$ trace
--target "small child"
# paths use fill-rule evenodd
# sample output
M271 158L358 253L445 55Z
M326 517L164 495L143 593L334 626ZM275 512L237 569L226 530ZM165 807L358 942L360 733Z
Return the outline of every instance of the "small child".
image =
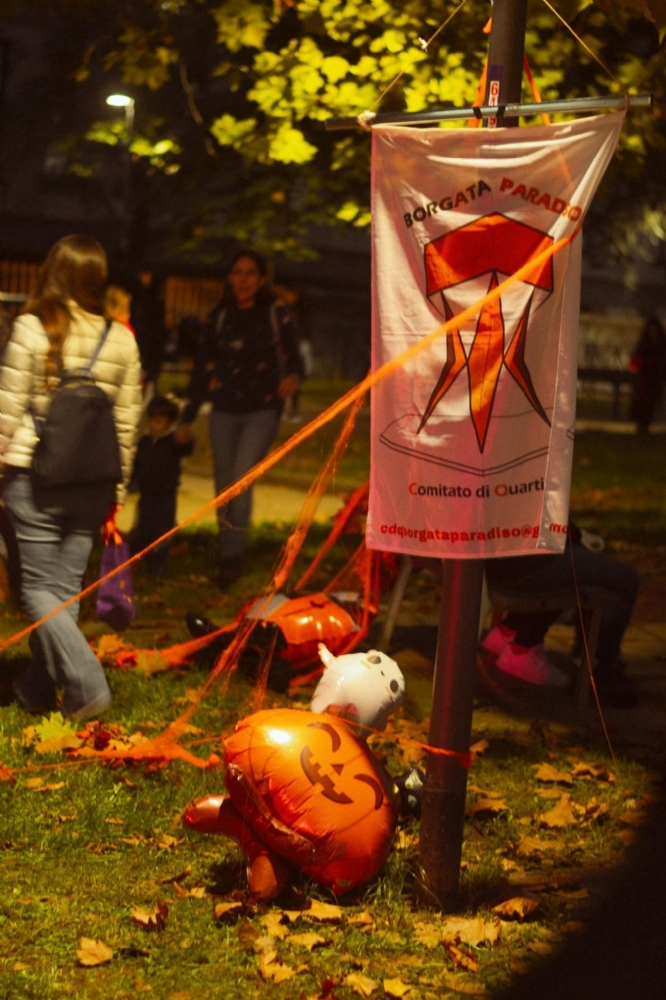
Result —
M133 551L139 551L171 529L176 522L176 504L180 473L181 457L192 453L194 446L193 439L182 443L176 440L175 425L179 415L178 404L164 396L154 396L147 406L148 432L139 439L131 485L140 493L138 520L133 537ZM149 552L145 558L147 572L155 577L164 569L170 546L168 541Z

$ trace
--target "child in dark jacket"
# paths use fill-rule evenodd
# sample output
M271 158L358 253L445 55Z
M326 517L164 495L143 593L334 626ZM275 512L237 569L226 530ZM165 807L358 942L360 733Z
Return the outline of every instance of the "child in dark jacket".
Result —
M135 461L132 485L140 494L137 523L133 539L133 550L139 551L171 529L176 522L176 509L177 493L180 477L181 458L192 453L195 443L191 440L181 444L176 441L174 431L179 409L176 403L164 396L155 396L147 406L148 432L139 440ZM163 571L170 548L168 541L149 552L145 558L146 570L151 575L158 575Z

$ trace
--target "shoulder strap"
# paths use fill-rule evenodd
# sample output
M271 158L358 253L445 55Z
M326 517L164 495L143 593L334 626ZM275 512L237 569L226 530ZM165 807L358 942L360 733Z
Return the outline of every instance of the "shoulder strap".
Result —
M87 365L83 370L86 375L90 376L95 363L110 331L112 321L111 319L107 319L103 330L98 341L94 351Z

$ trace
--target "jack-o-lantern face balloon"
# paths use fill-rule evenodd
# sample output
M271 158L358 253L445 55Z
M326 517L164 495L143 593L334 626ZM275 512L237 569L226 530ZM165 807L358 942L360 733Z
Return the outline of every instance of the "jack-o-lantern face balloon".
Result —
M280 826L286 827L314 845L312 860L300 866L314 881L331 886L337 892L343 892L373 877L382 865L390 848L396 815L395 801L387 778L375 764L365 745L352 734L346 724L332 716L289 709L261 711L242 720L233 735L225 741L225 757L227 765L241 771L268 815ZM234 804L250 825L254 823L252 811L247 810L247 795L236 782L228 781L228 792ZM270 845L287 860L291 860L282 840ZM262 823L261 835L267 840L266 829Z

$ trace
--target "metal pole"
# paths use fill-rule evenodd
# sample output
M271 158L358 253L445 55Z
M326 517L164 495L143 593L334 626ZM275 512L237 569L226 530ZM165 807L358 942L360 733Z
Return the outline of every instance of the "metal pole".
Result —
M470 744L479 619L484 566L483 560L444 560L439 632L434 675L429 741L431 746L463 752L468 751ZM422 868L419 889L420 900L447 909L454 908L458 895L460 863L462 851L467 774L458 759L430 753L428 760L424 790L419 848ZM489 54L488 93L486 103L498 104L520 101L527 0L495 0Z
M368 114L362 126L359 116L330 118L324 123L327 131L361 129L365 126L393 124L402 125L421 125L436 124L441 121L462 121L478 118L498 117L497 106L484 106L478 107L453 107L425 110L418 112L385 112ZM654 102L651 94L603 97L591 97L549 100L538 103L500 103L499 113L504 119L535 116L546 113L588 114L595 111L612 111L624 108L651 108Z

